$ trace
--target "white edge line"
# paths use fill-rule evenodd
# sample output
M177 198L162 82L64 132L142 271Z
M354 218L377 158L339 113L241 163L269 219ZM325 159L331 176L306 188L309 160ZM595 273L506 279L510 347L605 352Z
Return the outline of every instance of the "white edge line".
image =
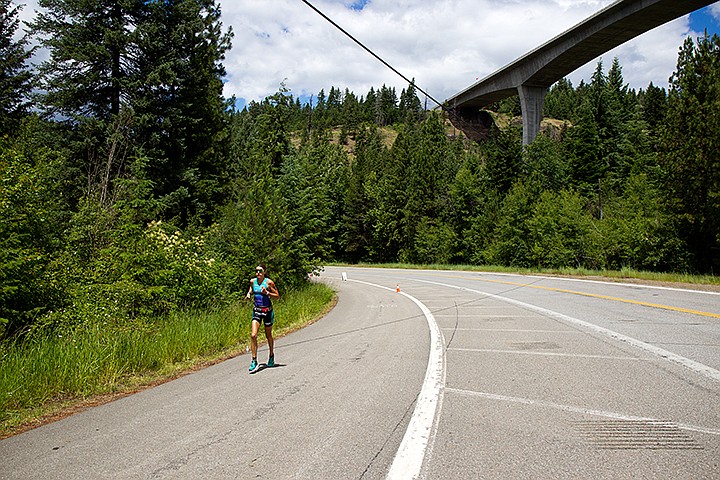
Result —
M425 376L421 390L417 398L415 408L403 438L386 477L388 480L405 479L414 479L419 477L427 450L435 433L435 424L436 414L441 409L442 397L445 381L445 371L444 350L442 334L430 310L421 302L412 296L402 292L397 292L415 303L422 311L427 321L430 332L430 352ZM392 291L393 289L372 283L356 280L351 281Z
M533 275L532 274L524 275L520 274L522 277L544 279L548 280L591 283L609 285L622 286L649 289L666 290L691 293L713 295L720 295L720 292L687 288L670 287L637 283L618 282L610 281L596 280L585 278L576 278L555 276ZM517 277L519 274L515 273L489 272L466 270L434 270L430 273L456 274L460 273L477 274L481 276L496 276Z
M551 280L556 280L561 279L564 281L577 282L592 283L608 285L613 285L646 289L650 289L665 290L701 294L716 295L720 295L720 292L701 290L686 288L669 287L654 285L641 284L618 282L603 281L579 278L552 277L537 275L526 275L530 278L537 278Z
M552 318L571 323L610 337L651 353L663 359L671 361L694 371L708 378L716 381L720 381L720 371L711 367L666 350L633 338L591 323L537 306L486 292L459 286L424 280L414 279L419 282L448 287L471 292L483 295L539 312Z

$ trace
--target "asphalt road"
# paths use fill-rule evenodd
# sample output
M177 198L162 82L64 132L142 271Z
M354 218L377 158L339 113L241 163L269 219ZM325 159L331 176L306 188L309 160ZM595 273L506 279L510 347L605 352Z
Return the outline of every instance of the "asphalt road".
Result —
M345 268L329 268L319 277L339 290L339 305L319 322L276 342L276 366L249 376L247 355L0 442L0 479L201 478L311 478L315 479L444 478L720 478L720 294L548 278L475 273Z

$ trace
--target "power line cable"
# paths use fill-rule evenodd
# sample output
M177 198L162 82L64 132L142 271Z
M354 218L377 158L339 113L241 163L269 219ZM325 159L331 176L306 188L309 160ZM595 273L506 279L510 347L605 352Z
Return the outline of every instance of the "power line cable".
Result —
M428 98L438 105L440 109L448 114L453 124L460 126L460 130L464 132L467 130L476 130L478 126L464 119L455 108L449 108L422 89L391 65L353 36L312 4L307 0L300 0L332 25L352 40L388 68L422 93Z
M434 102L444 110L446 110L443 105L429 94L419 87L391 65L380 57L344 29L339 25L318 9L307 0L300 0L313 10L356 43L357 44L383 64L414 87L428 98Z

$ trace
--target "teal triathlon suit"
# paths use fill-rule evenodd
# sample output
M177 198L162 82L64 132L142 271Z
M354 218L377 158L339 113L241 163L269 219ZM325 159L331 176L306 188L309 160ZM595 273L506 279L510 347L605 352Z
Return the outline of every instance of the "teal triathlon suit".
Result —
M268 280L266 277L261 284L258 284L258 279L254 277L252 287L254 295L254 303L252 320L262 322L266 327L274 325L274 314L271 300L268 294L263 294L262 289L268 290Z

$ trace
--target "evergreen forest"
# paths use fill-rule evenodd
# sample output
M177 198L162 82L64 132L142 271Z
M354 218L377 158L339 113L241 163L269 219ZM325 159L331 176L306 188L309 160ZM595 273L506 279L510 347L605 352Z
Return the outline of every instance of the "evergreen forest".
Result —
M219 5L213 0L39 0L44 9L25 32L19 20L20 7L9 0L0 0L0 338L11 339L44 332L67 332L90 324L127 329L181 310L214 308L243 298L253 267L263 261L282 292L300 288L327 262L492 265L529 268L571 268L717 274L720 264L720 37L688 38L679 48L677 66L666 89L654 85L635 91L624 81L620 62L599 63L592 77L576 86L564 78L551 87L546 97L542 132L532 144L522 147L519 102L514 97L487 108L496 123L487 141L472 142L450 124L443 109L428 110L412 83L401 91L382 85L360 93L332 85L303 102L283 83L274 94L238 110L234 98L223 98L224 60L234 33L223 27ZM37 65L30 62L36 48L38 44L50 54Z

